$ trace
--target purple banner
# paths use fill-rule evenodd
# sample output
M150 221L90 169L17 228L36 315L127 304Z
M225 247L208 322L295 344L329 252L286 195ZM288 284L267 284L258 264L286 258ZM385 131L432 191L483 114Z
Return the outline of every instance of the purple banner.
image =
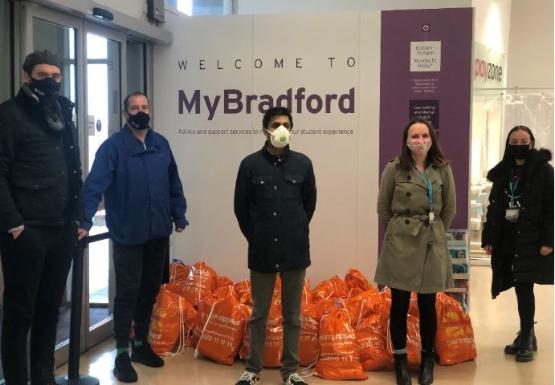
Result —
M471 92L473 11L471 7L454 9L387 11L382 11L381 52L380 118L380 171L384 165L399 154L401 150L402 132L420 99L424 105L433 100L435 122L439 127L440 142L446 158L450 161L455 178L457 199L457 214L450 228L468 229L469 146L471 117Z

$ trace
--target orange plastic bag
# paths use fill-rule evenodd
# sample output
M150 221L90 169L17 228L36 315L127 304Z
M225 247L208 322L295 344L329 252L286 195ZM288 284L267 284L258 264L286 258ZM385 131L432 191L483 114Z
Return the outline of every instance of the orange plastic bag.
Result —
M333 296L345 299L348 297L349 292L349 288L345 281L342 279L337 275L335 275L329 280L332 285L334 289Z
M155 304L153 310L148 337L148 340L152 347L153 351L159 355L165 355L171 353L178 342L182 342L185 337L184 324L182 318L183 308L185 306L185 300L177 294L169 290L166 285L162 285Z
M369 282L365 276L358 270L354 269L350 269L345 277L345 282L350 289L359 288L363 291L370 290L371 286Z
M225 276L218 276L217 279L217 288L218 288L230 285L234 285L234 282L229 278Z
M312 294L314 301L318 301L322 299L327 299L331 298L334 293L334 287L332 283L328 280L324 280L319 284L317 286L313 291Z
M301 312L301 325L299 337L299 355L300 365L304 366L308 366L314 363L318 359L319 345L318 336L320 320L322 315L321 307L320 307L312 303L302 305Z
M435 349L439 357L439 363L443 365L450 365L476 359L477 355L472 325L469 315L464 312L460 303L451 297L444 293L438 293L436 297L437 329Z
M196 307L199 305L201 298L207 293L213 292L217 287L217 275L215 271L209 267L203 262L196 262L191 268L191 270L187 279L184 283L184 296L192 305Z
M305 278L303 288L301 300L301 305L305 305L308 304L313 303L312 293L310 287L308 279Z
M190 271L190 266L185 264L181 260L173 259L170 265L170 272L169 283L177 283L186 281Z
M229 295L225 298L214 303L197 345L195 352L195 359L201 354L219 363L229 365L233 364L239 350L246 328L246 323L250 312L247 306L241 304L233 293L229 291Z
M323 315L320 324L320 332L319 336L320 352L319 358L316 364L315 371L317 375L325 379L334 380L363 380L367 379L359 359L358 345L355 333L351 325L349 314L346 308L342 306Z
M387 347L387 337L388 315L383 313L376 313L365 318L356 326L356 335L359 346L360 360L365 371L375 371L390 368L393 364L393 358Z
M356 327L362 320L362 319L374 314L386 313L385 302L383 297L375 290L371 289L360 293L347 301L346 306L350 315L353 327Z
M190 347L196 347L197 345L211 310L214 303L221 299L212 293L206 293L203 297L199 305L198 306L194 329L192 334L192 338L189 339L187 346Z

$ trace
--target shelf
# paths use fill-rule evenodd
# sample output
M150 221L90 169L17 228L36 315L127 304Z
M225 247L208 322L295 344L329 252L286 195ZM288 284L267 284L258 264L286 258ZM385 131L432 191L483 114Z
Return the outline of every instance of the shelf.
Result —
M452 275L453 279L469 279L469 274L467 273L453 273Z

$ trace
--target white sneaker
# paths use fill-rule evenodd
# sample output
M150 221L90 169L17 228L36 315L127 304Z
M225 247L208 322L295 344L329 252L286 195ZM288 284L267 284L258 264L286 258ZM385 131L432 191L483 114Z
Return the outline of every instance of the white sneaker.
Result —
M294 373L290 375L285 379L284 380L283 385L308 385L302 378L298 373Z
M254 385L259 383L260 381L260 377L255 373L247 371L245 371L241 376L236 383L236 385Z

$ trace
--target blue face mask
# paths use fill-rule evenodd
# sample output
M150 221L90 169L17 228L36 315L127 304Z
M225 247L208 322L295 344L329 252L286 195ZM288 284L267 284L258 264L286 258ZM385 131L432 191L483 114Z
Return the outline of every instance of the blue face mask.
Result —
M47 78L39 80L37 79L31 78L31 82L29 86L32 92L38 96L39 98L56 96L59 92L61 84L57 82L52 78Z

